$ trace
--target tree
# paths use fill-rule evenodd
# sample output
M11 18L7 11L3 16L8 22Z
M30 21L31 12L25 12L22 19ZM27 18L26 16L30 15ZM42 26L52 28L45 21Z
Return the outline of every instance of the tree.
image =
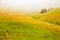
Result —
M49 8L48 11L52 10L53 9L55 8Z
M47 12L47 9L43 9L42 8L41 13L43 13Z

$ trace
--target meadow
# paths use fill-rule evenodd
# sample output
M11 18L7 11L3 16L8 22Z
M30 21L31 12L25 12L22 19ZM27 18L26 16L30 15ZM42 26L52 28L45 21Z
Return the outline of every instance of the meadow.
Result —
M59 19L60 19L60 15L59 14L60 14L60 9L59 8L58 9L54 9L54 11L48 12L46 14L41 15L41 17L37 19L34 18L34 17L24 16L24 15L8 15L8 14L6 14L6 11L3 14L1 14L2 12L0 11L0 13L1 15L0 15L0 40L4 40L4 35L6 30L8 30L8 35L7 36L8 36L6 40L60 40L60 20ZM53 17L55 17L53 21ZM55 21L56 23L54 23ZM51 13L51 12L53 12ZM52 16L54 16L52 17ZM38 15L37 16L38 16ZM50 15L50 16L49 15ZM36 16L35 17L36 17ZM56 17L55 16L56 16ZM50 17L51 17L51 18ZM50 18L50 19L49 18ZM47 19L48 19L48 20Z

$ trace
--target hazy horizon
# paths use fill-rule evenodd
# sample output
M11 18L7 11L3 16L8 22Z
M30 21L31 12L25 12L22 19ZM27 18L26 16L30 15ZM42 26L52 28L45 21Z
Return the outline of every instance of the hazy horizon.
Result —
M29 12L39 11L41 9L45 8L49 8L60 7L60 0L0 0L0 7L5 7L16 10L21 10Z

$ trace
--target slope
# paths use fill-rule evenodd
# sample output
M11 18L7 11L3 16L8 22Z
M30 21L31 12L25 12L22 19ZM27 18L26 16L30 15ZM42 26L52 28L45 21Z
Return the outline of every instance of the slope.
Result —
M54 40L54 39L59 40L60 39L60 36L59 33L60 33L60 26L54 25L53 24L50 24L45 22L42 22L42 21L38 21L28 17L25 17L25 16L16 16L16 15L12 16L12 15L0 16L0 31L1 33L0 34L1 34L0 39L3 39L4 33L5 30L8 30L9 32L8 32L9 34L8 40ZM57 36L58 34L59 36ZM55 37L56 36L56 37Z
M8 34L7 37L8 35L7 39L10 40L60 40L60 26L56 25L55 25L41 21L39 21L29 17L21 15L11 15L5 14L1 14L0 17L0 40L3 40L4 38L4 34L6 30L8 30Z
M33 14L29 16L33 18L35 19L38 19L42 17L42 14L39 12L33 12L35 13L31 13Z
M60 8L56 8L50 11L45 14L43 14L41 18L38 19L46 22L48 22L54 24L60 25Z

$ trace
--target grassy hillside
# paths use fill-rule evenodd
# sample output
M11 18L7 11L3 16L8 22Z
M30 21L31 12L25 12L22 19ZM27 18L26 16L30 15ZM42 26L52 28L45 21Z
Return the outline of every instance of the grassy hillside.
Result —
M4 36L4 33L7 29L8 31L8 40L60 40L60 26L51 24L44 22L33 19L32 18L20 15L0 15L0 40L3 40Z
M37 19L41 18L42 16L42 14L36 14L32 16L32 18Z
M60 26L48 23L41 21L36 20L27 16L19 15L9 15L12 14L19 14L17 12L13 11L3 10L5 11L1 10L3 11L0 10L0 40L3 40L4 38L4 34L7 29L8 31L7 37L8 35L7 40L60 40ZM20 12L19 11L19 13L20 13Z
M32 17L32 18L42 21L48 22L54 24L60 25L60 8L57 8L53 9L47 12L48 13L41 14L37 14L33 16Z
M54 9L50 11L45 14L43 14L41 18L38 19L40 20L51 23L55 24L60 25L60 8L55 8L57 9Z
M3 14L8 15L6 14L11 15L23 15L28 14L24 11L20 10L9 9L9 8L0 7L0 14L1 14L5 15Z
M38 19L42 17L42 14L39 12L35 12L31 15L29 16L33 18L35 19Z

